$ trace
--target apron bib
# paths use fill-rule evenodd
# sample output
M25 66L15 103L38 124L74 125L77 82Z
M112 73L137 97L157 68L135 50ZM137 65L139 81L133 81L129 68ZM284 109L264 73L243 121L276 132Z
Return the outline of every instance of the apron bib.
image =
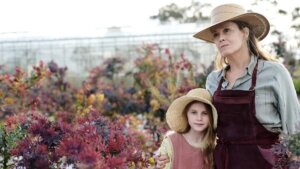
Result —
M218 111L217 144L214 154L215 162L217 169L271 169L275 164L275 156L271 149L273 144L278 141L278 134L268 131L257 119L255 115L256 114L255 103L255 90L257 74L258 59L252 74L252 84L248 91L242 90L221 90L221 87L224 80L223 77L220 81L217 89L213 97L213 103L217 110Z

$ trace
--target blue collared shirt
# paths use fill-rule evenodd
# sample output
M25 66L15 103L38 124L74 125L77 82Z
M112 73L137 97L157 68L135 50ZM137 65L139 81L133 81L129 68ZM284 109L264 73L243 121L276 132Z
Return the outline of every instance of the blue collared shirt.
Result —
M258 66L256 87L255 88L256 96L255 100L256 112L256 116L259 122L266 128L271 131L276 132L281 132L288 134L299 132L300 124L300 107L299 103L292 79L289 73L286 68L282 64L272 61L260 60ZM246 70L242 76L236 80L231 90L249 90L251 83L251 79L254 68L257 61L257 57L251 56L250 64L246 68ZM206 87L212 95L213 95L217 88L221 77L224 77L224 81L222 84L222 90L228 90L229 84L225 77L226 67L225 69L213 71L208 75L206 83Z

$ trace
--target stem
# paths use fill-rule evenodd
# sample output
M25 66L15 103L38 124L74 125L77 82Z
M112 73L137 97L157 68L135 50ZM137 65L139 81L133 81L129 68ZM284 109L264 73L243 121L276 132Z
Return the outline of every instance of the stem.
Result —
M8 165L7 165L9 158L9 153L7 151L7 144L6 137L6 133L5 130L2 138L3 146L3 164L2 162L3 169L8 169Z

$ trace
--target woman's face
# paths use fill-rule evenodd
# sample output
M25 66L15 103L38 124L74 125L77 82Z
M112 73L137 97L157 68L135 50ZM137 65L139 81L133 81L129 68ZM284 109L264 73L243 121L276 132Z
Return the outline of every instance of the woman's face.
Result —
M226 57L232 55L237 54L245 49L248 50L247 47L247 39L249 32L248 28L244 28L243 30L239 29L238 25L233 22L229 21L220 24L212 28L211 31L213 33L214 39L214 44L215 42L217 48L221 55L222 56Z
M190 129L197 132L204 132L209 126L209 113L206 108L206 107L203 103L199 102L196 102L191 105L187 112L187 116L188 122L190 126Z

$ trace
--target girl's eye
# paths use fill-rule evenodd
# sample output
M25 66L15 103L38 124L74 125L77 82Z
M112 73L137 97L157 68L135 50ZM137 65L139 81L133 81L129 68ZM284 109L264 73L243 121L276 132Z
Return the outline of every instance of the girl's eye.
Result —
M197 114L197 112L195 111L191 111L191 114Z
M204 115L208 115L208 113L206 112L201 113Z

